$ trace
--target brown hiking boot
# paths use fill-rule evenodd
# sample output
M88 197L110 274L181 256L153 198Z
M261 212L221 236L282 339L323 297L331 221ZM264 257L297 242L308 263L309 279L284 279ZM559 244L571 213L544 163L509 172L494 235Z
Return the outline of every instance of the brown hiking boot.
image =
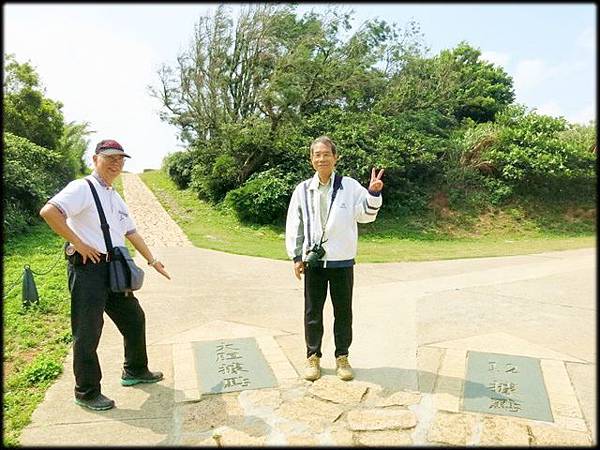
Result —
M321 375L320 370L320 358L316 354L312 354L307 360L307 365L304 374L304 379L310 381L314 381L318 379Z

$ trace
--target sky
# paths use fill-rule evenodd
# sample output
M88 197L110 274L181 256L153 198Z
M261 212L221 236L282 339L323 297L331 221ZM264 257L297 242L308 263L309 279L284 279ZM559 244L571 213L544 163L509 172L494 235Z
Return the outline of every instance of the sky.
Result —
M102 139L117 139L132 157L125 165L125 171L139 173L146 169L158 169L165 155L185 148L177 138L177 129L159 119L160 102L149 95L147 86L160 86L157 71L162 64L174 65L177 56L189 47L197 20L216 8L216 3L81 4L41 3L10 3L3 3L3 31L4 53L14 53L19 63L30 62L39 75L47 97L62 102L65 121L88 122L93 131L85 160L90 166L94 145ZM596 118L596 4L583 2L522 4L510 3L437 3L335 4L347 11L354 10L353 30L367 19L379 18L403 28L411 19L418 23L431 57L464 41L482 52L482 58L502 67L512 78L517 102L539 113L563 117L574 123L587 123ZM328 3L301 3L296 11L300 14L327 9ZM244 3L229 4L234 17Z

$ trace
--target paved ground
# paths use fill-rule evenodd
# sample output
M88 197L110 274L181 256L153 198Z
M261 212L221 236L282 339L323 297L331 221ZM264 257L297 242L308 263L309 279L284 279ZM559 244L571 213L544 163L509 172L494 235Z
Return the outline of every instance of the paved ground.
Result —
M117 408L106 412L92 412L72 404L73 379L70 355L61 376L51 388L22 435L21 445L207 445L211 446L244 445L591 445L596 443L595 248L521 256L412 263L362 264L355 268L354 335L350 360L356 370L356 379L346 383L335 378L330 302L326 306L323 377L313 384L300 379L304 362L302 285L293 276L291 263L229 254L193 247L136 175L124 174L125 196L142 234L173 276L171 282L147 270L145 284L138 296L146 312L148 349L151 369L165 371L165 380L157 384L125 388L119 384L122 350L121 337L112 322L107 319L99 350L103 373L103 393L116 400ZM550 422L464 411L463 393L468 352L476 351L538 358L554 421ZM200 394L191 342L253 336L277 379L277 387L214 395Z

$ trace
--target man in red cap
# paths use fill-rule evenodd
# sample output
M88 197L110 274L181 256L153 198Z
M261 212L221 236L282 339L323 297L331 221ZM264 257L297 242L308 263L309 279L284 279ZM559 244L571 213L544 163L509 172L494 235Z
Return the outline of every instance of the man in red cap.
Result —
M112 319L124 338L125 358L121 380L122 385L129 386L141 383L155 383L163 378L162 372L151 372L148 367L145 332L145 315L135 295L110 292L108 280L107 250L96 205L87 178L94 185L106 217L113 246L125 246L125 236L155 270L170 279L162 263L155 258L136 229L125 202L112 186L113 181L121 174L125 159L130 157L116 140L103 140L97 144L93 160L95 169L90 176L72 181L45 204L39 213L53 230L67 241L66 251L68 260L68 282L71 295L71 322L73 338L73 366L75 377L75 403L93 410L105 410L113 408L116 403L101 393L100 381L102 376L97 353L97 349L102 331L104 311Z

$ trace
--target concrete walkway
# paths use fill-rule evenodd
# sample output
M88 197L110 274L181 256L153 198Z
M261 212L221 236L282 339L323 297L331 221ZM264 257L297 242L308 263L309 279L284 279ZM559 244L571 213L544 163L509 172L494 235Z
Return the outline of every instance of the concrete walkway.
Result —
M135 174L123 174L125 196L140 231L172 276L171 282L147 269L144 288L137 295L145 310L150 368L166 373L161 383L126 388L118 384L123 355L121 336L108 317L98 351L103 371L103 393L116 401L116 409L95 413L73 404L72 358L68 356L62 375L50 389L22 435L21 445L92 445L115 446L156 445L260 446L279 445L591 445L596 443L595 248L521 256L410 263L362 264L355 267L354 334L350 360L356 372L355 380L346 383L336 379L334 369L331 303L327 300L321 379L313 383L301 380L305 354L303 324L303 292L290 263L194 248ZM464 410L464 388L469 351L532 357L538 359L553 416L552 422ZM218 394L201 394L193 358L192 343L211 340L253 337L277 380L276 387Z

